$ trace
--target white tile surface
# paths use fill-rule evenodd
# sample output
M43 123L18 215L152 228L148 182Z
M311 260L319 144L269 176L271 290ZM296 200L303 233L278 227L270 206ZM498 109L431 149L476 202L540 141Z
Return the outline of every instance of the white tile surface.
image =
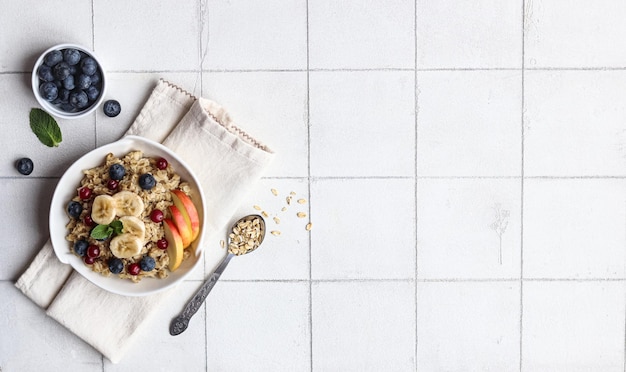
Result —
M524 227L524 277L553 278L624 278L626 274L624 264L626 257L623 249L626 244L626 233L623 228L626 217L626 197L624 180L608 179L577 179L575 180L526 180L524 190L525 194Z
M625 41L626 27L623 20L626 15L626 3L619 0L605 0L598 2L574 2L563 0L526 1L525 22L525 62L527 67L623 67L626 62L626 52L623 48L615 47Z
M313 371L379 371L383 370L404 371L414 371L417 365L414 357L415 343L415 309L414 284L406 282L322 282L313 284L312 291L313 304L312 311L312 329Z
M556 0L482 0L286 1L209 0L110 2L0 0L0 109L2 161L0 165L2 260L0 267L0 370L128 371L133 370L248 371L600 371L625 370L626 201L626 102L625 4L618 0L591 2ZM267 143L277 155L266 175L242 202L236 216L255 212L256 203L269 213L267 225L281 231L280 237L269 235L259 252L234 259L187 333L172 339L165 325L226 254L217 237L206 243L205 263L156 314L125 359L115 366L49 318L14 288L13 283L47 238L47 206L59 176L72 161L96 146L114 141L126 131L159 78L170 80L196 95L220 102L243 129ZM121 101L122 115L106 118L101 110L78 121L58 120L64 135L60 148L50 149L40 144L29 128L28 113L36 104L28 81L33 62L44 49L59 42L75 42L95 49L111 76L107 98ZM28 177L17 174L13 162L24 155L33 158L36 170ZM280 212L289 190L309 201ZM296 209L307 212L308 218L295 218ZM310 233L303 228L310 218L314 226Z
M526 73L525 96L524 134L525 138L525 175L531 176L626 176L626 131L623 124L626 120L626 109L622 104L620 95L626 82L626 74L620 71L530 71Z
M625 286L623 282L525 282L523 290L524 307L522 345L522 371L531 371L548 370L556 372L563 371L583 371L587 370L624 371L624 314L625 310L624 297Z
M321 180L313 182L311 186L311 217L315 227L311 232L311 270L313 279L357 279L361 278L382 279L402 279L413 278L415 274L415 249L414 184L412 180L385 179L367 180L355 179L351 180Z
M235 72L231 73L203 73L203 96L218 102L227 109L235 123L253 135L264 140L269 147L275 152L276 156L266 174L267 176L292 177L300 177L307 176L307 86L306 73L300 72Z
M418 333L417 362L421 371L519 371L520 349L520 306L519 283L513 282L472 282L438 283L418 283L417 310Z
M16 180L1 178L0 183L0 204L4 207L6 215L11 217L11 223L0 223L0 233L2 237L2 247L5 259L0 261L0 280L16 280L27 267L38 251L48 240L49 228L49 217L48 210L57 181L56 179L39 179L29 180L20 178ZM16 226L21 226L21 234L16 234Z
M417 186L417 231L418 277L432 279L455 278L519 278L520 269L521 239L521 184L519 179L419 179Z
M272 371L308 371L310 366L309 285L304 283L265 282L245 283L221 282L216 285L207 304L207 318L206 333L208 370L229 371L247 371L251 370Z
M414 74L410 72L385 71L367 72L311 72L310 77L310 110L311 174L315 176L412 176L414 172L415 122Z
M322 0L309 2L309 54L310 68L318 69L355 68L413 68L415 64L414 52L415 48L414 35L415 20L414 12L415 6L412 0L394 0L383 2L354 0L344 1Z
M47 317L43 311L28 299L10 281L0 281L0 315L0 325L2 332L0 339L0 365L3 371L23 371L30 370L53 371L61 370L72 371L98 372L102 370L102 356L96 351L51 318Z
M204 57L203 69L305 69L307 62L307 2L303 0L275 0L262 2L239 0L226 2L210 0L206 2L206 11L205 15L208 19L208 41L203 50Z
M200 70L200 48L199 44L200 28L200 15L198 11L198 2L193 0L166 0L155 3L148 0L129 2L121 0L112 1L95 1L93 5L94 17L94 49L105 65L110 71Z
M0 72L20 72L31 71L37 58L46 50L53 45L64 43L72 43L82 45L88 48L92 48L92 36L91 7L90 3L78 0L52 0L43 5L38 0L27 0L25 1L3 1L1 5L0 18L0 24L2 28L0 35ZM72 9L72 14L81 16L79 17L68 16L67 9Z
M436 71L434 72L419 72L417 76L418 99L417 174L421 176L521 176L521 93L521 71Z
M3 158L9 158L0 165L0 177L11 177L20 176L13 165L16 160L23 157L31 158L35 166L31 177L60 177L71 164L86 152L95 148L95 121L93 116L70 120L64 119L56 119L62 133L62 141L58 147L48 147L40 142L29 126L29 115L32 108L40 108L33 95L28 74L2 74L0 78L0 115L6 123L11 123L10 130L6 135L0 136L0 147L4 154Z
M417 67L421 69L458 68L521 68L522 46L522 3L518 1L484 0L465 2L450 0L439 1L417 0Z

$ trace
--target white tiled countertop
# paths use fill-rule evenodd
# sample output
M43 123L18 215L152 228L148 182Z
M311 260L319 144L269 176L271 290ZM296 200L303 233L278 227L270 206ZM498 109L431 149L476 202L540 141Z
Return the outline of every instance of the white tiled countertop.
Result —
M556 0L393 0L385 1L283 0L249 1L167 0L162 1L0 0L0 149L0 204L4 208L0 225L0 371L625 371L626 360L626 2L619 0L596 2ZM303 208L315 227L307 234L304 219L283 216L281 237L269 236L258 252L234 259L185 334L173 338L168 332L169 322L217 264L211 256L157 313L120 364L113 364L49 317L13 285L48 237L48 208L55 185L65 169L86 151L118 139L131 123L160 77L225 106L242 127L270 145L278 156L249 199L242 201L241 214L253 212L253 204L277 213L290 190L309 201ZM110 79L108 98L121 101L122 115L109 119L101 111L78 120L58 120L64 135L61 147L51 149L40 144L28 126L28 111L37 104L28 85L33 63L42 50L64 41L85 45L102 57ZM33 159L36 168L30 176L18 175L13 162L24 155Z

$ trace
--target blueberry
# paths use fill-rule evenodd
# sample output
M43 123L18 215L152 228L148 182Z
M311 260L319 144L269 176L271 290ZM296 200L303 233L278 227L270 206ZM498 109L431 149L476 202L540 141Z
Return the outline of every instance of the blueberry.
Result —
M63 87L68 90L73 90L75 87L75 80L74 75L68 75L63 81Z
M73 248L76 254L80 256L85 256L86 253L89 246L89 244L86 240L82 239L75 242Z
M98 85L100 83L101 79L101 78L100 74L96 71L97 72L92 75L91 76L91 84L94 85Z
M90 76L94 74L97 70L97 65L96 61L92 58L91 57L87 57L82 60L81 64L81 68L83 73Z
M74 65L78 64L81 58L80 52L78 50L69 48L70 49L67 49L63 50L63 60L69 64L70 65Z
M45 55L44 59L44 63L47 65L51 67L55 65L63 60L63 56L61 51L55 50L54 50Z
M90 76L84 74L80 74L75 80L76 87L79 89L88 89L91 84L91 80Z
M100 91L94 86L92 85L85 91L89 100L91 101L95 101L99 96L100 95Z
M147 173L146 174L142 174L139 178L139 185L142 189L146 190L150 190L151 189L156 185L156 181L152 175Z
M69 100L70 105L75 108L80 109L85 108L88 104L88 99L87 95L84 91L80 90L81 91L74 91L70 93Z
M110 271L114 274L118 274L122 272L124 267L124 265L123 261L118 258L114 257L112 257L108 262L108 266Z
M110 166L109 171L109 177L114 180L120 180L125 176L126 172L125 168L120 164L114 164Z
M156 262L155 264L155 259L149 256L144 256L141 260L139 265L142 271L146 271L147 272L151 271L155 268Z
M82 204L76 201L72 201L68 203L67 210L68 215L73 218L79 218L81 213L83 209Z
M40 85L40 89L39 90L41 95L44 99L48 101L52 101L56 99L58 95L58 89L55 83L51 82L44 82L44 83Z
M70 76L70 66L65 62L61 62L57 64L51 69L53 70L53 74L56 80L62 81L69 76Z
M76 75L77 71L77 67L74 65L70 65L70 74L72 75Z
M59 102L60 103L68 104L69 102L70 90L63 88L59 90L58 98L57 99Z
M103 110L106 116L110 117L114 117L120 114L121 110L121 107L119 102L115 100L108 100L104 103L103 108Z
M38 69L37 71L38 77L42 80L46 82L52 81L54 80L54 76L52 72L52 68L48 65L42 64Z
M76 110L69 102L67 103L62 103L59 107L62 111L67 112L75 112Z
M28 158L22 158L18 160L17 160L15 165L19 173L23 175L28 175L32 173L34 166L32 160Z

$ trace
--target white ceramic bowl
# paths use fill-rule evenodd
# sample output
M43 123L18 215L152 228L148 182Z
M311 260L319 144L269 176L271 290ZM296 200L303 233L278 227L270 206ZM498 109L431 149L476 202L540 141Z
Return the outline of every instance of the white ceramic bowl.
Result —
M186 164L174 153L163 145L141 137L133 136L127 136L118 141L105 145L89 152L69 167L59 181L52 198L49 223L51 241L55 252L61 262L70 265L88 280L99 287L113 293L129 296L144 296L164 290L180 282L197 266L202 263L202 244L205 224L206 208L200 183ZM141 150L146 157L165 157L182 179L188 182L191 188L191 198L197 208L201 223L201 233L188 249L192 250L192 256L184 261L179 268L165 279L145 278L138 283L134 283L127 279L121 279L114 275L107 277L93 271L77 256L71 252L71 243L65 239L68 233L66 226L70 219L66 211L67 205L75 195L83 177L83 170L102 165L107 154L112 153L117 156L122 156L133 150Z
M31 78L33 92L36 99L43 109L52 115L60 118L69 119L73 119L83 117L89 114L98 108L104 99L106 93L107 83L106 71L102 63L102 60L95 55L94 52L82 46L74 44L59 44L49 48L41 54L35 63ZM38 69L44 62L44 58L50 51L67 49L73 48L91 57L97 62L99 71L101 77L100 90L100 96L92 103L81 111L73 112L63 111L60 106L53 104L42 97L40 93L39 88L41 82L38 76Z

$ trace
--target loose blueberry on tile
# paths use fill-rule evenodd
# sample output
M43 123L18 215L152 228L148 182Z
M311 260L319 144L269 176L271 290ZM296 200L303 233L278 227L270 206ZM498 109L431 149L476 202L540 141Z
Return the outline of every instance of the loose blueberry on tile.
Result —
M73 248L76 254L82 257L86 255L89 245L89 244L86 240L82 239L75 242Z
M156 262L155 264L155 259L149 256L144 256L140 262L140 266L141 270L148 272L153 270L155 268Z
M121 107L119 102L115 100L108 100L104 103L103 108L103 110L106 116L111 117L115 117L120 114L121 110Z
M152 175L147 173L146 174L142 174L139 178L139 185L142 189L146 190L150 190L156 185L156 181Z
M119 164L114 164L110 166L109 171L109 177L114 180L120 180L125 176L126 172L126 171L123 165Z
M78 218L82 212L83 208L81 204L80 203L75 201L68 202L67 211L71 218Z
M44 83L40 85L40 93L43 98L48 101L54 101L58 96L58 88L56 84L52 82L44 82Z
M44 62L47 66L51 67L57 64L63 60L63 55L61 51L55 50L50 52L44 57Z
M63 50L63 60L69 64L70 65L74 65L78 64L81 58L80 52L75 49L70 48Z
M16 168L20 174L25 175L30 175L34 169L34 165L31 159L27 158L22 158L16 161Z
M123 261L119 259L120 258L112 257L108 262L108 266L110 271L114 274L118 274L122 272L124 267Z
M37 70L38 77L45 82L50 82L54 80L54 76L52 72L52 68L48 65L42 64Z

